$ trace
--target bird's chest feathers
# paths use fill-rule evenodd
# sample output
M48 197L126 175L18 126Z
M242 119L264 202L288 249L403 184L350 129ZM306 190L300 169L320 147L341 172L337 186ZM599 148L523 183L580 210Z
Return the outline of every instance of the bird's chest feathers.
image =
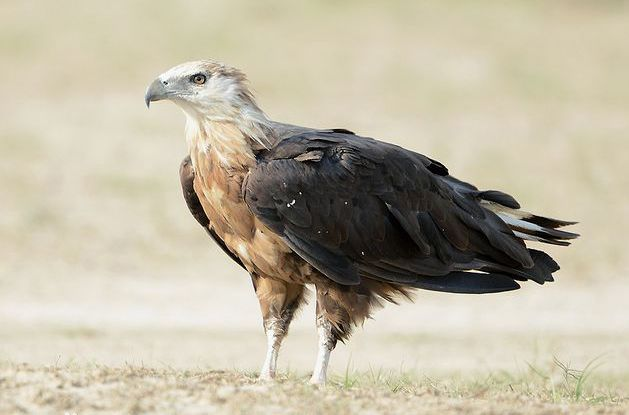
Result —
M195 172L195 179L194 186L208 217L218 233L236 233L244 237L253 231L253 216L242 198L242 184L246 175L255 164L255 157L241 135L236 131L232 131L227 127L220 126L213 128L211 132L201 132L190 141L190 154Z
M191 158L195 172L194 188L210 221L210 225L231 251L236 254L250 271L271 275L277 268L285 263L291 251L278 236L273 233L253 215L243 199L242 186L244 179L256 162L253 152L243 139L237 137L227 140L226 134L236 132L222 129L223 136L216 137L200 135L189 141ZM287 272L286 278L290 278L298 272L292 267L284 265Z

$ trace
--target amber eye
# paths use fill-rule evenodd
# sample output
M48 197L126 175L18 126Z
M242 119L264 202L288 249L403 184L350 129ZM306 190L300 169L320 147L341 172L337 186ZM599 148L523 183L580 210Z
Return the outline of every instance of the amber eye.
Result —
M206 76L202 74L195 74L190 78L192 82L198 85L201 85L205 83L206 81Z

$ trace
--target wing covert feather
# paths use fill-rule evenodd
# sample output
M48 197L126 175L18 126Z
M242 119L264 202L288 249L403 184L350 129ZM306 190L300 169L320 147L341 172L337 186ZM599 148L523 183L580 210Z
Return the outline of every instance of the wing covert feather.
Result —
M422 276L439 277L456 271L477 269L477 257L507 265L526 267L532 264L528 250L504 223L464 193L477 189L448 175L448 171L441 163L397 146L358 136L329 131L304 133L283 140L270 150L259 155L259 165L250 172L243 189L245 201L256 216L283 238L295 252L334 281L349 285L360 283L360 275L396 283L410 284L421 281ZM495 198L507 198L501 194L493 194Z

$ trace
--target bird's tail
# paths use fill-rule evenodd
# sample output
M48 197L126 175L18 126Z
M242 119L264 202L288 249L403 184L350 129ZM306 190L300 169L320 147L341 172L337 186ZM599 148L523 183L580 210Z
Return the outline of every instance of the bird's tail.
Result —
M505 222L517 237L525 240L565 246L570 245L570 241L579 237L579 234L558 229L566 226L576 224L577 222L566 221L535 215L525 211L511 208L495 203L482 201L482 205L498 215L501 220Z

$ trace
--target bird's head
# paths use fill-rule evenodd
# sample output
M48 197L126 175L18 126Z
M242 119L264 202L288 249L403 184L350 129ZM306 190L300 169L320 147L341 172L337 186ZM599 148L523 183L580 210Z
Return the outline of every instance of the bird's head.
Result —
M216 122L223 126L230 124L238 131L245 142L251 142L251 148L270 148L272 131L269 127L271 122L257 105L247 85L246 77L240 70L215 61L204 60L180 64L165 72L152 82L147 89L144 100L148 108L152 101L169 100L178 105L186 115L186 136L189 142L195 141L201 131L210 138L218 136L223 141L233 142L235 138L233 134L224 138L220 133L222 128L214 128Z
M154 101L169 100L181 107L187 115L196 118L200 116L220 118L227 118L239 112L244 108L257 107L248 88L245 75L237 69L215 61L204 60L180 64L165 72L152 82L146 91L145 100L147 107Z

